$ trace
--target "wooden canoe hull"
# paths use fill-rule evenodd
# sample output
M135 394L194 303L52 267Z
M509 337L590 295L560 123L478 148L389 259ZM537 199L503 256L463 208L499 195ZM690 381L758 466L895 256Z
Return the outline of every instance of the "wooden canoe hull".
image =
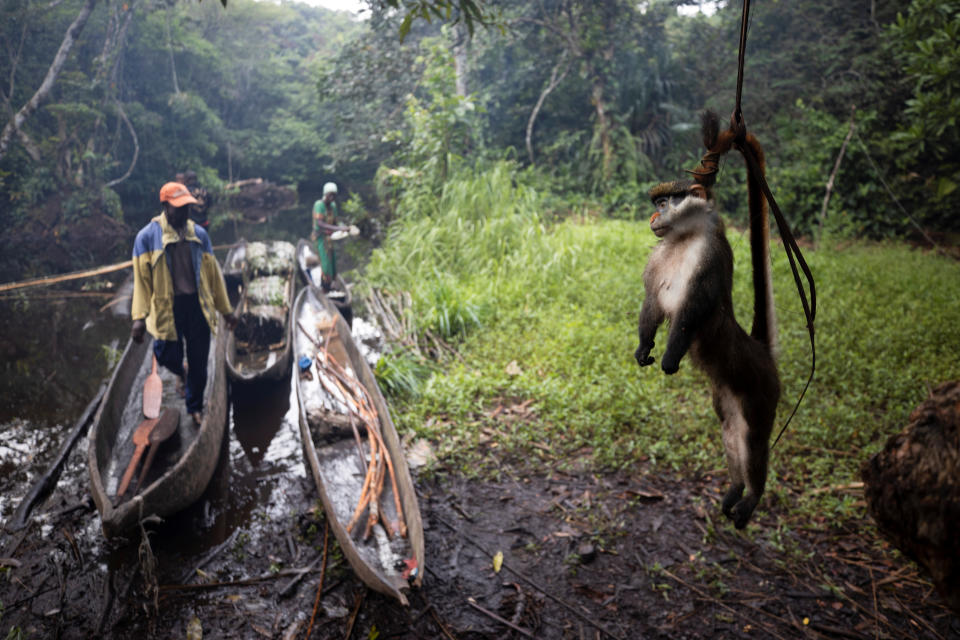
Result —
M226 331L221 317L217 334L211 337L207 383L204 395L204 417L201 425L196 426L175 390L175 377L165 371L163 406L180 409L180 425L175 436L162 445L143 486L137 488L136 495L117 505L113 504L119 480L133 452L132 434L142 419L142 383L151 369L153 341L147 335L142 343L129 342L110 380L103 400L88 434L88 464L93 498L101 517L105 537L120 535L134 528L140 519L148 515L169 516L196 502L207 486L217 466L226 425L227 393L224 365L225 341L222 336Z
M318 271L320 267L311 268L308 263L312 260L319 264L319 257L312 242L301 238L297 244L296 252L298 267L301 279L305 285L315 287L322 292L319 281L315 282L312 273ZM348 326L352 324L353 313L352 306L352 293L343 278L338 274L333 282L332 290L342 295L327 297L340 312L347 322Z
M318 384L315 376L313 381L302 380L296 367L294 373L298 402L300 434L306 460L313 476L331 528L339 543L344 555L359 578L372 589L394 597L405 605L409 604L403 591L408 585L400 574L403 568L396 565L409 558L415 559L418 570L412 584L420 587L425 569L423 527L417 498L402 446L372 372L357 349L344 319L317 287L306 287L301 290L294 305L293 342L296 355L312 355L316 349L303 332L314 330L305 321L308 306L312 312L320 311L335 320L350 367L369 394L379 416L382 435L393 463L408 535L405 539L397 537L388 540L382 526L376 525L370 540L361 541L362 527L357 527L352 536L346 528L363 480L360 470L360 456L353 437L329 440L318 434L308 420L309 384ZM389 513L394 513L389 480L385 485L382 508Z
M263 357L263 367L255 367L242 363L237 350L237 340L234 332L229 332L226 338L226 371L230 379L235 382L252 382L260 380L281 380L290 372L291 345L289 339L293 305L296 288L295 275L289 279L284 302L287 310L285 334L285 346L281 349L264 349L253 355ZM246 287L250 278L245 273L245 265L246 241L240 241L228 254L225 260L225 278L229 272L232 278L240 277L243 285L239 300L235 306L236 310L241 310L246 301Z

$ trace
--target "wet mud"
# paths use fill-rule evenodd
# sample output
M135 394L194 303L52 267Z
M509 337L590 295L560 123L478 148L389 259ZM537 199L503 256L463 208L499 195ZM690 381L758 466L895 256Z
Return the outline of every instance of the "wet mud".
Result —
M0 538L0 601L4 602L0 633L15 628L28 638L196 638L305 638L389 638L819 638L960 638L960 621L949 613L915 566L897 557L877 539L868 522L855 518L839 529L798 522L778 544L762 534L787 507L775 504L744 534L731 529L718 513L722 478L665 476L642 469L614 475L543 473L543 467L488 457L491 468L482 479L469 479L439 465L415 475L426 532L425 586L411 592L409 608L365 588L354 576L329 537L324 569L324 520L300 453L295 426L289 420L289 386L259 385L233 397L234 422L213 482L198 504L159 525L132 534L129 540L105 542L85 491L80 450L71 459L64 480L24 532L3 532ZM279 425L264 432L257 423ZM503 554L498 571L493 558Z
M560 474L550 451L537 450L524 457L507 457L488 442L478 454L484 468L468 477L441 462L425 467L420 462L432 443L406 442L420 502L426 541L423 588L411 590L409 608L364 587L347 566L331 537L324 545L325 522L301 450L291 381L232 387L228 429L214 477L201 499L183 512L117 540L105 540L88 492L87 440L78 443L53 494L35 509L25 530L7 528L17 504L56 456L63 438L100 379L89 374L72 387L73 404L51 401L33 419L47 428L14 417L25 405L11 394L0 437L0 638L307 638L508 638L581 639L617 638L960 638L960 620L946 609L926 577L879 538L861 503L840 526L828 526L771 491L758 518L743 532L736 532L718 512L726 474L685 476L639 467L612 475L593 472L588 456L564 465L581 471ZM51 331L60 337L70 326L66 315L51 318ZM19 365L25 377L48 376L39 357L30 371ZM105 331L91 342L104 344L115 329L90 327L78 331Z

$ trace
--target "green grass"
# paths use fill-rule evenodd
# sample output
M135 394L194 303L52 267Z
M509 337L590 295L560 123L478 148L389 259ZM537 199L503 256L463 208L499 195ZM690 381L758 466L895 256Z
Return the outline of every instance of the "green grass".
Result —
M643 296L641 274L655 239L645 223L571 219L547 226L550 198L530 185L536 178L499 165L492 170L450 182L444 196L430 203L429 212L400 222L367 270L372 284L410 290L420 318L435 318L439 306L470 310L467 321L454 333L463 361L453 361L427 379L416 398L400 402L395 412L400 426L438 442L440 455L466 469L477 469L472 457L480 440L493 434L501 451L547 456L553 465L587 464L598 470L624 467L646 460L663 469L706 471L725 468L718 422L712 410L706 378L685 359L678 374L669 378L657 367L639 368L634 361L637 316ZM770 490L806 489L857 480L859 464L906 424L909 413L936 384L960 376L960 265L950 260L895 244L804 251L817 282L817 376L786 434L772 454ZM792 409L810 369L810 351L803 315L786 258L779 247L773 247L774 283L780 333L779 363L783 388L776 432ZM752 311L747 237L733 230L728 234L736 256L734 301L741 324L748 326ZM502 401L532 400L532 420L494 420L486 415ZM800 499L828 515L842 516L852 508L849 500L826 493ZM662 355L665 328L661 328L654 356Z

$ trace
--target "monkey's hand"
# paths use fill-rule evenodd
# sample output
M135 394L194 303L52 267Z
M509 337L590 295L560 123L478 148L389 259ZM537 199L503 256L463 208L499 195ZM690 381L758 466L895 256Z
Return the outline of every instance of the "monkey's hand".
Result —
M655 359L649 355L649 354L653 347L652 342L650 345L639 345L635 352L635 357L640 367L648 366L654 363Z
M668 350L661 360L661 369L668 375L676 374L679 369L679 358L673 356Z

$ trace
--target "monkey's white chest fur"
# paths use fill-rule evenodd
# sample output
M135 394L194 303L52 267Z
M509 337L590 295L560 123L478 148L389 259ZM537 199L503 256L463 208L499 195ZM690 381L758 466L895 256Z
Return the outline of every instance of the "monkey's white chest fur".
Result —
M649 281L654 289L649 293L656 296L661 308L667 316L672 318L679 310L687 296L698 266L702 264L703 256L707 243L704 237L698 234L679 243L662 243L655 248L649 264L652 268Z

